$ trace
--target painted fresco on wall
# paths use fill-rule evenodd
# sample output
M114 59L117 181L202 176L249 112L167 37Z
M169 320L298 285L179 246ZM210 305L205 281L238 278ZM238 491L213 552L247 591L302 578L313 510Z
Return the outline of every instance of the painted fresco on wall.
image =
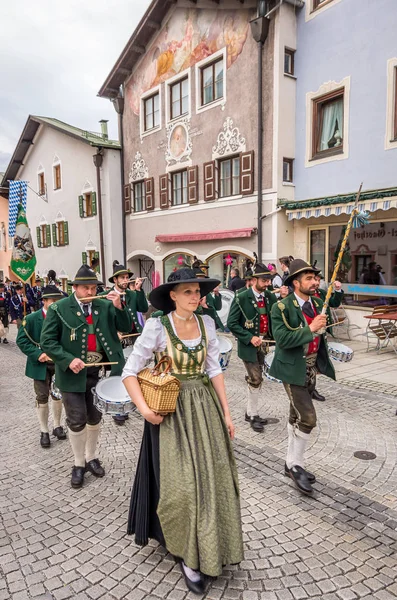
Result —
M135 114L139 115L141 95L152 88L227 46L227 68L231 67L241 53L246 42L251 14L251 10L205 10L187 9L176 11L160 33L129 83L127 89L127 100L130 104Z

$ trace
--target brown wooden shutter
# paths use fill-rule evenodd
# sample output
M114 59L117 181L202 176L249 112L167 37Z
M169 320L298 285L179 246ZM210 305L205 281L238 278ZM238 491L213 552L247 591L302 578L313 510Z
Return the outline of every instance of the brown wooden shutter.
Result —
M125 214L127 214L131 213L131 186L130 184L126 184L125 186L124 184L124 210Z
M160 208L163 209L168 209L169 205L169 189L168 174L164 174L159 177L160 195Z
M210 201L215 200L216 196L215 183L215 175L216 171L215 160L210 162L204 163L203 167L204 169L204 201Z
M146 210L154 210L155 206L154 187L154 178L152 177L144 180L145 187L146 207Z
M240 191L242 195L249 195L253 193L254 189L254 151L250 151L245 153L241 153L240 158Z
M194 166L187 169L188 185L188 200L189 204L193 204L198 202L198 166Z

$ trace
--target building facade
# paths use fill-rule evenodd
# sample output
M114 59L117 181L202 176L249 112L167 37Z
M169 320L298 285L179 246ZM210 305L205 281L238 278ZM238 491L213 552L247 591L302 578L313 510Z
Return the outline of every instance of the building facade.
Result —
M285 213L277 210L277 199L281 197L294 200L294 189L285 170L285 158L291 161L294 157L295 77L285 71L285 48L294 50L296 46L296 16L302 0L289 0L279 7L279 3L229 0L223 2L179 0L175 2L153 1L100 91L101 96L113 99L119 108L123 139L126 234L126 252L129 265L136 274L148 277L149 288L166 279L170 272L180 266L191 264L195 256L210 263L210 274L220 278L224 287L228 284L231 267L238 267L243 273L247 259L257 252L263 261L274 261L281 254L292 251L293 243ZM260 43L253 38L260 27L266 28L262 54L261 87L258 72ZM261 118L263 122L262 136L257 133ZM254 20L269 12L269 18Z
M307 0L305 8L297 15L297 49L294 61L296 80L296 140L293 182L295 186L295 202L280 202L286 210L293 233L295 254L319 265L328 280L331 276L343 233L353 207L359 186L363 182L359 206L370 213L370 223L352 232L339 275L344 284L347 303L355 307L350 314L359 325L365 324L362 313L368 313L368 306L388 302L396 295L397 273L397 90L397 51L394 25L397 18L397 4L392 0L379 0L376 5L370 0ZM372 267L374 263L382 278L365 276ZM379 43L370 43L375 33ZM374 7L376 11L376 26L374 22Z
M73 127L55 119L30 116L22 134L3 180L3 186L9 179L20 179L28 182L27 217L35 245L37 260L36 274L45 278L49 269L54 269L61 280L64 288L82 263L91 264L92 259L98 258L100 275L107 277L112 273L113 259L122 260L122 191L120 179L120 144L107 138L106 122L101 123L103 130L100 135Z
M8 234L8 188L4 186L0 185L0 281L4 282L6 277L11 278L11 273L9 269L12 251ZM0 183L4 174L0 172Z

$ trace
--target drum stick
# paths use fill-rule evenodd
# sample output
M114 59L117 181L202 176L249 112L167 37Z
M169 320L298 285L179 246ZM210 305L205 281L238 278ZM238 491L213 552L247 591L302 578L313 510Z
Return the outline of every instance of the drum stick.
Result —
M346 320L345 318L344 320L336 323L332 323L326 326L325 328L328 328L336 326L343 324Z
M129 279L128 282L131 283L137 281L138 279L142 281L147 279L147 277L139 277L141 278L137 278Z
M96 295L98 296L86 297L77 299L81 302L87 301L91 301L95 299L104 299L108 300L109 299L105 296L107 295Z
M100 362L96 363L84 363L85 367L102 366L111 365L115 365L120 364L117 362Z
M138 333L134 333L132 334L128 334L120 336L120 339L123 339L136 336L140 336L142 334Z

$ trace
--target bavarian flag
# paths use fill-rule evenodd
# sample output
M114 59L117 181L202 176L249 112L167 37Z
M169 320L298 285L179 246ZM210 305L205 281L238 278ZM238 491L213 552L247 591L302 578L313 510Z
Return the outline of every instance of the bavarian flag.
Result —
M31 278L35 271L36 259L31 233L28 224L25 210L21 204L18 204L18 210L12 252L11 264L10 265L12 272L21 280L26 283Z

